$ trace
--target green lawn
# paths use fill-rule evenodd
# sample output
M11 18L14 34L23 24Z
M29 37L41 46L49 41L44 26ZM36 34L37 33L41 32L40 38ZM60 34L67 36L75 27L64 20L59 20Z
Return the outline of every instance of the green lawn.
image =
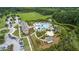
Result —
M29 21L32 20L45 19L52 16L49 15L45 16L40 14L36 12L30 12L28 13L19 13L16 15L18 15L22 18L20 19L27 21L25 20Z
M15 27L17 30L12 34L14 35L18 37L19 37L19 33L18 26L17 24Z
M33 48L36 52L38 50L39 52L40 48L39 47L41 44L40 40L36 38L34 34L31 36L31 37L33 45Z
M22 39L24 43L24 48L27 52L28 49L29 52L30 49L29 44L27 40L27 38L24 38Z
M19 30L17 30L12 34L14 35L18 37L19 37Z
M5 21L6 17L4 15L2 19L0 19L0 29L4 27L5 25Z
M3 30L1 31L0 32L0 44L3 44L4 43L4 39L5 33L6 33L10 30Z
M39 37L45 34L47 32L45 31L38 32L38 30L36 33L38 37Z

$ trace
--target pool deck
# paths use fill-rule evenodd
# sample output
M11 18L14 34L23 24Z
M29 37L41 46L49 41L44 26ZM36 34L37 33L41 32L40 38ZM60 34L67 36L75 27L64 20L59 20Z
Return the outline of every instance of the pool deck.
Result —
M34 26L34 30L37 31L41 31L45 30L50 29L50 26L51 28L52 24L48 22L36 22L32 25Z

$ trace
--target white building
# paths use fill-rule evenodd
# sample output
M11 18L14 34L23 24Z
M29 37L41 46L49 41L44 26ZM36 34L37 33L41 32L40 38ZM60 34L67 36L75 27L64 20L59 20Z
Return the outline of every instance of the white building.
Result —
M47 37L45 39L47 43L52 43L53 41L54 32L52 31L47 31L46 33Z

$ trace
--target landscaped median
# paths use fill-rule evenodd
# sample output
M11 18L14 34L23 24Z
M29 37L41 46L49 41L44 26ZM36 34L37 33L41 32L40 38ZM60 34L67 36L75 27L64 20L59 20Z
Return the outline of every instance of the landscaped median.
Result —
M14 35L18 37L19 37L19 30L17 28L13 34Z

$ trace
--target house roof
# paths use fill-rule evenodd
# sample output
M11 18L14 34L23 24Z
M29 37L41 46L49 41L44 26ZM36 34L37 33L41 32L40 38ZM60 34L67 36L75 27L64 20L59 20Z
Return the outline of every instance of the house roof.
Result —
M54 32L52 31L48 31L45 33L49 36L54 36Z
M54 42L53 41L53 37L47 37L45 38L47 42L48 43Z

